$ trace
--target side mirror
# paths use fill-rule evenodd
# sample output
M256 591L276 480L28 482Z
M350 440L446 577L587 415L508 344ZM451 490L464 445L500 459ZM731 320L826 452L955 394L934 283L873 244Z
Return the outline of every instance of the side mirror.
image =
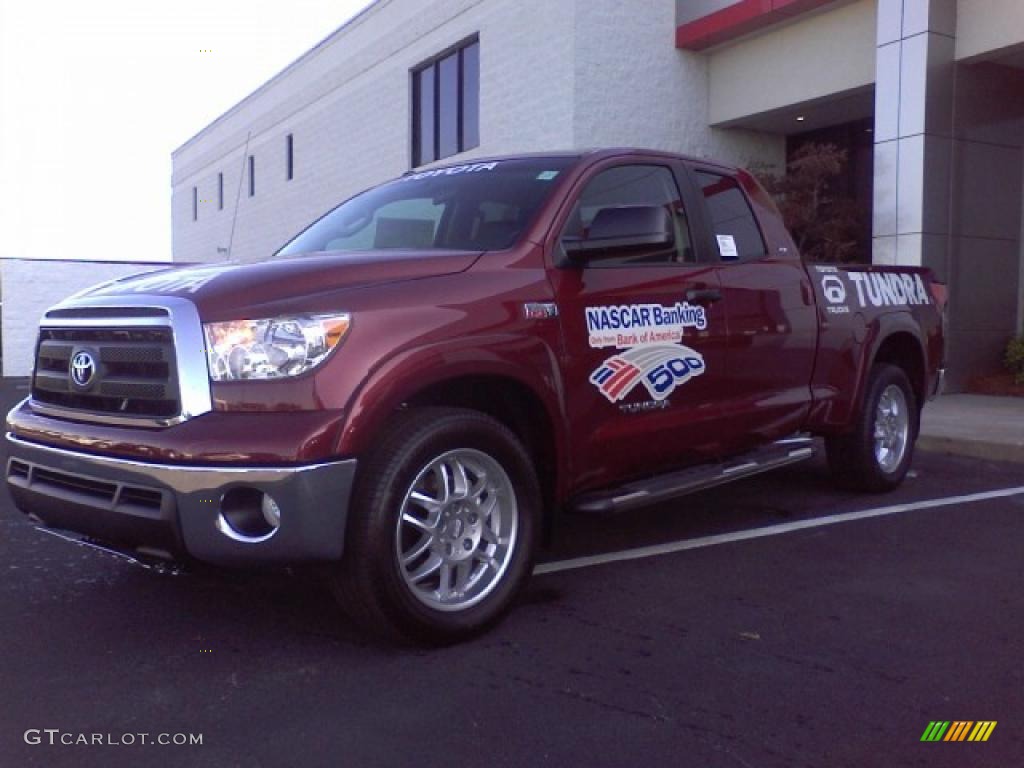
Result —
M674 244L674 230L669 211L662 206L624 206L600 209L590 226L587 239L563 238L563 247L570 257L600 258L604 255L611 256L625 250L653 250L670 247Z

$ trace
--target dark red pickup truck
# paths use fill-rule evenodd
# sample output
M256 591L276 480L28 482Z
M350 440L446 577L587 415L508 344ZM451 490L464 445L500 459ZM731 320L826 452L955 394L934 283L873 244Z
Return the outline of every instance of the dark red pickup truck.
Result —
M197 560L217 564L326 563L340 601L358 620L395 635L446 643L485 627L504 611L531 572L540 533L559 510L604 514L623 511L808 458L822 435L835 478L847 487L881 492L901 483L910 462L922 405L942 379L944 290L922 269L804 265L768 196L748 173L704 161L650 151L609 150L493 159L411 173L357 196L325 215L265 262L161 271L96 287L49 310L42 321L30 396L8 415L7 483L16 505L38 523L122 551L143 562Z

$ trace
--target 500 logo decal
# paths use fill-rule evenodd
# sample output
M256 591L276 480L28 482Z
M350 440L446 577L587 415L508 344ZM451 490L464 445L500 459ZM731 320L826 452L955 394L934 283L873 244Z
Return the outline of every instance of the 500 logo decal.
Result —
M636 347L610 357L590 376L590 380L611 403L617 403L627 396L641 382L655 401L661 401L668 397L678 386L704 373L705 365L702 355L690 348L679 344L661 344Z

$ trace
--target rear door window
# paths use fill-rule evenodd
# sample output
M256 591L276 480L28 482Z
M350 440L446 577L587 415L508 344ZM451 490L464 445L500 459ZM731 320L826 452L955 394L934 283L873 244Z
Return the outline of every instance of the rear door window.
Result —
M696 171L696 177L704 197L714 246L722 261L747 261L763 258L767 253L765 243L752 209L737 181L732 177L705 171Z

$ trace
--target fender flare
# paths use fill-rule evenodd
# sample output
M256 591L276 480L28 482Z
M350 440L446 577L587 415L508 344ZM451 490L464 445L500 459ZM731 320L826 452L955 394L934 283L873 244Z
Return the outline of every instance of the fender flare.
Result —
M543 405L552 428L553 447L556 459L556 484L560 498L567 473L567 444L564 387L557 355L542 339L511 334L464 337L398 350L374 366L350 398L345 410L345 417L336 439L335 455L358 456L370 446L388 417L404 403L429 387L464 377L493 377L511 380L529 390Z
M868 327L868 334L862 349L860 371L851 400L851 409L845 421L849 424L853 417L861 412L871 370L883 345L896 334L908 334L915 340L921 359L922 366L927 370L927 344L922 335L920 327L910 312L901 311L883 314L876 317ZM923 407L923 403L918 403L919 407Z

